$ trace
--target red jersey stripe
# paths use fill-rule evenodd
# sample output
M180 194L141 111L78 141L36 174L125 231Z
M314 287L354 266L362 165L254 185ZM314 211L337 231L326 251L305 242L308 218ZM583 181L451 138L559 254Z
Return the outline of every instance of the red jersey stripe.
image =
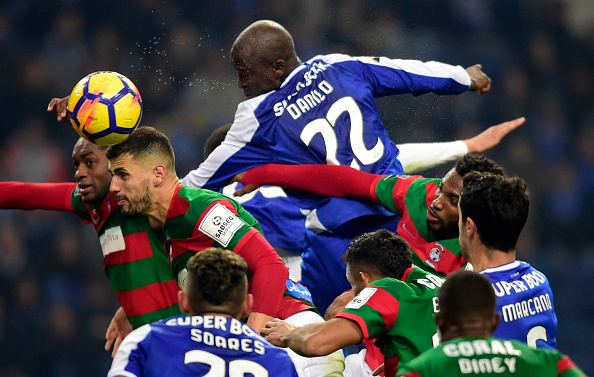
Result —
M398 368L398 364L399 360L398 356L394 356L390 358L385 360L384 364L385 368L384 370L385 376L396 376Z
M190 207L189 202L184 198L178 195L179 191L183 185L179 185L176 189L174 194L174 198L175 198L172 202L167 214L167 219L185 215L188 211Z
M154 283L147 286L127 291L120 291L116 292L117 297L127 316L135 316L142 315L160 309L171 306L177 303L177 293L180 289L175 280L172 279L163 283L159 282ZM145 303L140 307L137 303Z
M379 312L385 324L387 332L393 326L395 322L399 312L399 307L400 303L396 298L389 293L383 289L378 287L373 287L378 290L373 294L365 304L371 308Z
M133 234L124 235L124 240L126 247L126 249L107 254L104 258L104 265L115 265L133 262L141 259L153 257L153 251L148 236L146 232L131 233Z
M377 177L377 178L373 180L372 184L370 186L370 196L374 201L379 203L380 201L377 196L376 187L378 182L386 176L384 175L380 176Z
M565 356L557 362L557 374L558 376L562 374L564 372L569 369L577 368L577 367L569 357L570 356Z
M337 318L343 318L351 320L357 323L359 326L363 334L363 341L367 341L369 338L369 334L367 326L364 320L359 316L346 312L340 312L334 317Z

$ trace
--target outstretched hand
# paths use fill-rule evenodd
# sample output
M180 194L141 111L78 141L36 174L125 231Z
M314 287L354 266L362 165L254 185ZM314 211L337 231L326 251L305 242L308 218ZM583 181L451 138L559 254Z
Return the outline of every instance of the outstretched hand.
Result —
M133 330L131 325L127 318L123 308L120 307L116 312L107 330L105 338L106 338L105 350L108 352L113 344L113 350L111 356L114 357L123 339Z
M246 194L250 193L258 189L259 187L252 184L244 184L243 187L235 191L233 195L236 196L242 196ZM245 171L234 176L231 182L241 182L247 172L248 171Z
M482 70L482 65L477 64L470 67L466 68L466 72L467 72L471 79L471 83L469 91L478 91L478 95L482 95L487 92L491 89L491 80Z
M62 98L53 98L48 105L47 110L48 112L55 111L57 115L57 121L68 121L68 112L67 108L68 106L69 96Z
M520 126L525 122L525 118L521 117L514 120L495 125L490 127L481 133L474 137L466 140L464 140L468 148L468 153L482 153L498 145L505 136Z
M285 337L285 335L298 327L281 320L275 318L270 321L266 323L265 327L260 330L260 334L268 341L272 344L278 347L287 347L287 343Z

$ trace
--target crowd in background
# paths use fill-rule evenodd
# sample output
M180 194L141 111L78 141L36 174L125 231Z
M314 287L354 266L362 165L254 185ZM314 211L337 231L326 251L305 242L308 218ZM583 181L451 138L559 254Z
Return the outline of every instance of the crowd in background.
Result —
M0 0L0 67L3 73L0 88L0 181L56 182L73 180L71 152L77 136L70 126L45 111L51 97L65 97L80 79L93 71L108 70L124 74L139 87L144 103L143 124L156 127L170 136L176 152L178 175L182 177L201 162L204 140L218 127L232 121L236 106L242 99L229 58L229 49L237 34L256 19L272 19L282 24L294 37L298 55L304 61L318 54L336 53L438 61L467 67L480 62L493 81L492 91L483 96L468 94L450 97L402 95L377 100L385 124L394 142L435 142L469 137L490 126L525 115L527 122L487 155L505 167L508 174L522 176L528 183L533 203L528 223L518 247L518 258L530 262L549 277L555 297L555 309L559 319L558 348L571 356L587 374L594 375L594 360L590 357L594 343L594 300L590 278L594 269L594 100L594 3L582 0L436 0L395 1L331 0L230 0L181 2L165 0L97 1ZM112 359L103 349L105 331L118 305L102 269L102 254L94 230L74 215L41 211L0 211L0 376L104 376ZM422 173L427 176L444 176L448 166Z

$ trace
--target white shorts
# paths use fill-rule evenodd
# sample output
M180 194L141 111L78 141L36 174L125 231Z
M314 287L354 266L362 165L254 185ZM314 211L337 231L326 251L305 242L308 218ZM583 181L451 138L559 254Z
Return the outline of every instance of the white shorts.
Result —
M326 356L318 357L303 357L288 348L286 349L294 364L299 377L321 377L325 376L334 377L339 377L343 376L343 371L345 367L345 359L342 350L338 350ZM309 324L319 323L323 323L324 319L318 314L312 311L306 310L294 314L286 318L284 321L296 326L302 327Z
M366 349L362 349L361 351L355 354L348 355L345 360L344 377L372 377L373 372L370 367L365 361L365 358L367 351Z

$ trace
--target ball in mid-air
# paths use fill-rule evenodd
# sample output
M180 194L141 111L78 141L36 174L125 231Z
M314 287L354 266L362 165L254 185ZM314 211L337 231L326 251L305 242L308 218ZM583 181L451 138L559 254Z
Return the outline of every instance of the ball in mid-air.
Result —
M136 130L141 120L143 107L140 93L134 84L126 77L118 73L106 71L92 73L80 80L71 92L68 103L68 109L71 124L80 136L96 144L104 146L121 143Z

